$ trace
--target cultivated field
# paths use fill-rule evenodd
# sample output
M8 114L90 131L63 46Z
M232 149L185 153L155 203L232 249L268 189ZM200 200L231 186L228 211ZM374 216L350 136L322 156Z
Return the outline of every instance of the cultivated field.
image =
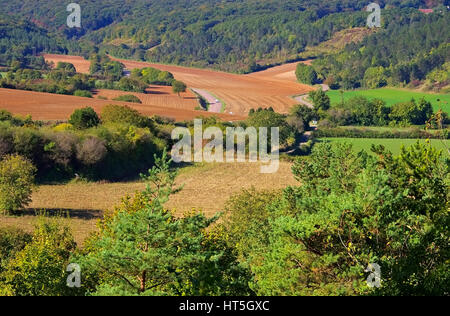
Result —
M144 104L140 104L98 99L36 92L8 89L0 89L0 109L4 109L18 115L32 115L33 119L40 120L67 120L75 109L89 106L98 112L106 105L113 103L116 104L127 105L148 116L156 115L173 118L178 121L189 120L199 116L209 116L213 115L204 111L197 111L193 110L195 102L195 96L190 92L183 93L181 98L175 95L153 94L142 94L142 100ZM231 121L241 120L244 118L227 114L213 114L224 120ZM121 94L130 94L117 91L111 91L105 90L98 93L109 98L117 96ZM170 106L166 106L165 103L170 103Z
M182 93L180 97L172 92L172 88L167 86L160 86L152 85L147 89L146 93L129 92L114 90L109 90L103 89L94 91L94 97L106 97L109 101L119 96L132 94L139 98L142 102L142 104L174 108L184 110L195 110L199 105L197 98L191 91L187 90L186 93Z
M191 88L195 88L209 91L225 102L226 106L226 113L231 113L239 115L246 115L251 108L266 107L272 106L276 112L287 113L290 107L296 103L291 96L306 93L314 89L312 87L295 82L295 72L296 63L281 66L273 68L267 71L248 75L240 75L221 72L203 69L199 69L134 61L115 59L120 61L129 69L148 67L153 67L165 71L172 72L177 79L183 81ZM56 63L60 61L70 62L74 64L78 72L88 72L89 68L89 61L85 60L81 57L58 55L45 55L46 60ZM275 72L277 76L272 76Z
M181 168L178 183L184 185L183 190L172 197L167 206L171 209L175 209L178 215L193 209L203 210L209 216L223 210L226 202L231 195L238 193L243 189L254 187L258 189L274 190L281 189L289 185L295 185L299 183L294 180L291 170L291 164L286 162L280 162L280 167L278 172L274 174L261 174L259 171L260 163L238 163L230 164L226 163L202 164ZM134 182L112 183L74 183L62 185L44 185L39 187L32 197L33 201L29 206L29 210L22 217L8 217L0 215L0 226L17 225L30 231L37 219L35 213L41 210L45 210L70 216L70 220L65 220L72 228L78 242L82 242L95 228L95 224L102 215L104 210L111 209L120 202L124 196L130 195L139 190L143 190L145 186L141 181Z
M431 102L435 110L439 109L439 104L438 99L441 99L442 109L447 112L450 112L450 94L444 94L426 93L417 91L413 91L405 89L386 88L366 90L344 91L344 100L357 96L364 96L371 99L374 98L382 98L390 107L396 103L409 101L413 98L417 101L424 97L427 101ZM330 96L331 104L336 104L342 102L341 93L336 90L331 90L326 93Z

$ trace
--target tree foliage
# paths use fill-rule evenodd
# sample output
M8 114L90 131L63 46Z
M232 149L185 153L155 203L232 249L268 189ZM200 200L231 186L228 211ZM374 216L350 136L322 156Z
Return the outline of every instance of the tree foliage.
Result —
M18 155L11 155L3 158L0 162L0 210L8 212L14 211L22 208L31 202L31 197L36 169L30 161Z

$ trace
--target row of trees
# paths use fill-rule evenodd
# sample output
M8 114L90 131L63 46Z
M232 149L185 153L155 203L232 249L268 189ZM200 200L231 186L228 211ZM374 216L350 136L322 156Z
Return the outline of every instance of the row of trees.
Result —
M330 99L324 91L320 89L309 93L309 95L313 102L315 111L322 120L323 125L330 123L335 126L346 126L350 125L371 126L384 126L391 125L395 126L424 125L433 117L433 108L431 103L422 98L418 102L414 99L407 102L398 103L389 108L384 101L380 99L370 99L361 96L357 96L330 107Z
M292 170L301 185L289 187L282 191L243 191L228 202L223 220L219 224L218 217L208 218L196 211L177 217L164 207L170 196L181 189L175 185L176 175L165 153L143 179L147 184L145 190L125 199L99 223L99 230L88 239L83 249L77 249L68 229L51 223L41 223L31 235L18 231L0 229L0 294L9 295L371 295L448 295L448 242L448 165L442 161L442 154L429 145L415 144L395 157L381 147L373 148L375 156L364 153L356 154L348 144L323 144L315 146L311 156L296 160ZM67 276L64 272L69 263L77 263L81 269L81 288L65 287ZM381 270L379 287L370 287L366 280L371 272L367 269L377 264Z

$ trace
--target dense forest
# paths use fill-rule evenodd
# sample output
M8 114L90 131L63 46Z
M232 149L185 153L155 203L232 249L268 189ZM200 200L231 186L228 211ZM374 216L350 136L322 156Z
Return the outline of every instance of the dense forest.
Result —
M334 33L343 29L365 25L368 14L363 10L370 2L358 0L336 1L300 1L296 0L244 1L205 0L149 1L140 0L131 2L119 0L112 0L107 3L98 1L78 1L82 9L82 29L71 29L66 26L67 10L65 1L39 1L39 5L33 1L1 1L2 13L26 19L59 37L64 49L54 43L43 47L47 51L67 51L88 57L94 47L118 57L202 67L214 67L222 70L240 72L259 70L258 64L264 65L297 59L306 46L313 46L331 38ZM419 8L447 4L447 1L421 1L386 0L378 2L385 8ZM414 16L414 21L419 24L430 22ZM32 32L41 33L41 28ZM40 43L46 41L36 40Z
M440 11L427 15L412 9L405 9L400 11L394 10L383 11L383 29L367 37L361 43L352 43L346 46L344 50L338 53L326 56L315 61L314 67L319 77L326 78L330 86L341 87L345 89L350 89L362 87L369 88L376 88L388 85L408 84L412 82L428 79L432 82L446 81L450 59L450 37L449 32L450 18L447 12Z

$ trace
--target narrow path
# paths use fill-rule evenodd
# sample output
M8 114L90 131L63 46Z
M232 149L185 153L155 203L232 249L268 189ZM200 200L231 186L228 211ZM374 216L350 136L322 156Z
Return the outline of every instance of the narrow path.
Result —
M209 107L208 111L214 113L221 113L223 104L210 93L207 91L201 89L191 88L194 92L200 95L209 103Z

